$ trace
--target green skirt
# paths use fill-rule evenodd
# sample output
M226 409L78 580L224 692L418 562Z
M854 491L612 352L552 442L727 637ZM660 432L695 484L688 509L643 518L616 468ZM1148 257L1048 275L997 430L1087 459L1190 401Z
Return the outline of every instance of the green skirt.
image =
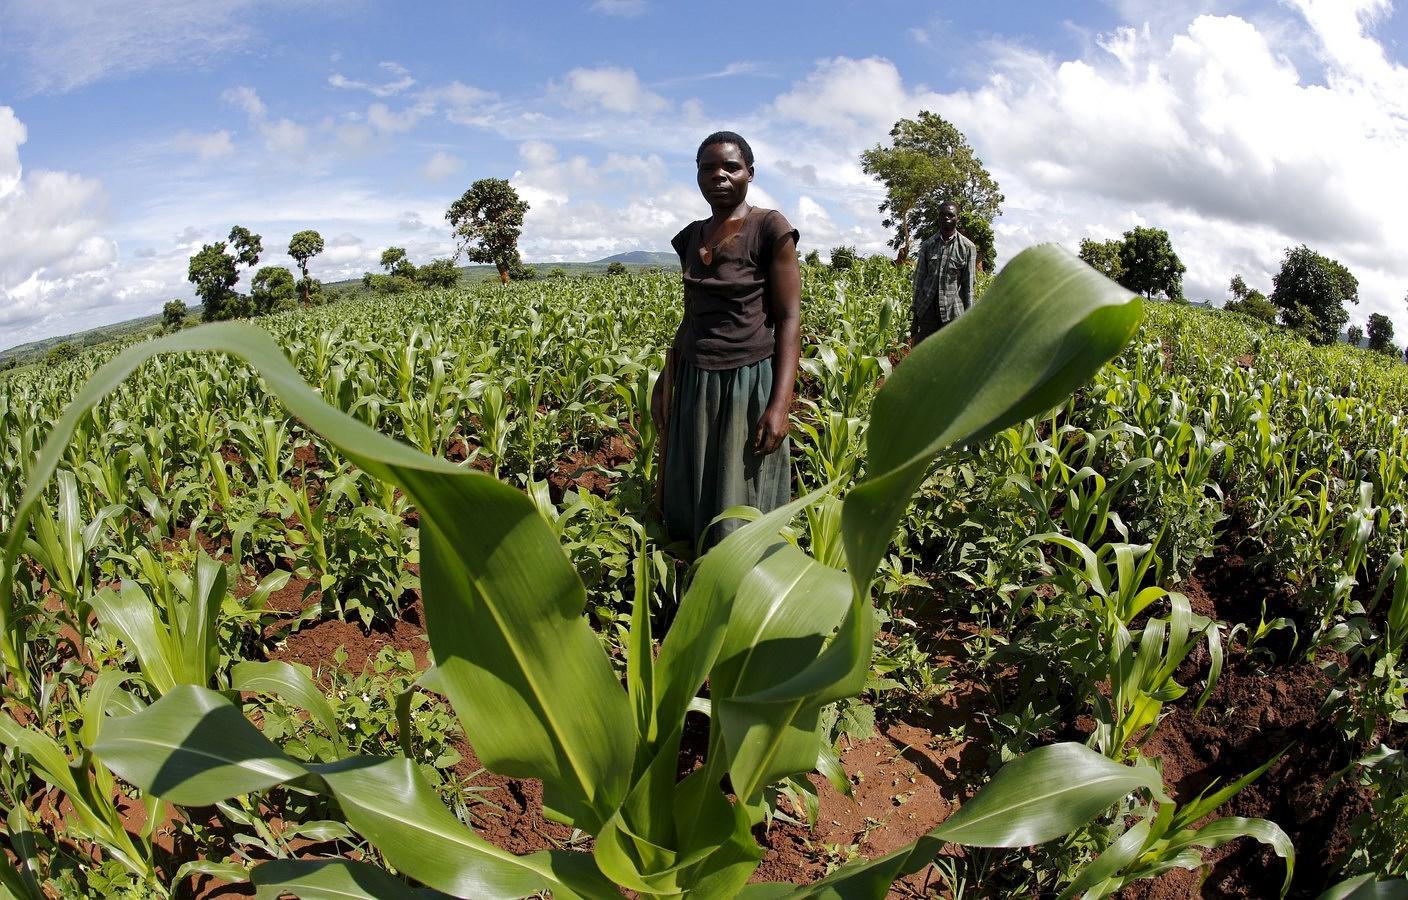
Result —
M753 451L753 434L770 398L773 376L771 356L758 362L733 369L705 371L682 359L678 362L668 422L662 506L665 525L673 540L687 540L692 548L708 549L744 523L741 519L730 519L709 527L714 518L731 506L748 505L765 512L786 504L791 498L790 440L785 440L774 454L762 456Z

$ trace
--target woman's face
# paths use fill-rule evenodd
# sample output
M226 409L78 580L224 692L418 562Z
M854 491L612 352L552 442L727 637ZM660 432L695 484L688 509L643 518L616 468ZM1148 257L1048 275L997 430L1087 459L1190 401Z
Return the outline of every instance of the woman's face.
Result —
M716 143L704 148L697 165L697 182L702 194L713 209L731 210L745 201L748 186L753 176L738 146L732 143Z

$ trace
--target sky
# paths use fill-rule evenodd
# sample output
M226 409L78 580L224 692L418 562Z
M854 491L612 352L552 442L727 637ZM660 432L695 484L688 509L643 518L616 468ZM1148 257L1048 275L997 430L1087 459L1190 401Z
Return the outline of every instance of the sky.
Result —
M264 236L262 265L296 266L284 251L294 231L317 229L328 245L309 270L326 282L377 270L382 249L400 245L417 264L455 251L444 211L478 177L508 178L530 207L519 246L527 262L592 260L633 249L666 251L676 230L709 212L693 181L693 155L701 137L719 128L741 132L757 154L751 202L782 210L800 230L802 252L849 243L868 253L887 252L880 185L860 170L859 153L886 140L894 121L929 109L954 123L967 137L1007 197L995 226L999 264L1030 244L1115 238L1136 224L1165 228L1185 265L1188 298L1223 303L1233 273L1268 294L1286 248L1305 244L1346 264L1361 283L1352 323L1381 311L1408 337L1408 18L1389 0L1049 0L790 2L707 6L639 0L516 3L347 0L0 0L0 348L157 312L172 297L196 302L186 275L189 256L241 224Z

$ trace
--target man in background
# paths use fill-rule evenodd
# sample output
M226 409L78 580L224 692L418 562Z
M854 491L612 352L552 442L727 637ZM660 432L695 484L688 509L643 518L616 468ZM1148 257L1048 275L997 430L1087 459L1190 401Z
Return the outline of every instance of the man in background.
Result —
M917 345L972 307L977 256L974 243L957 230L958 210L957 203L945 202L939 207L939 232L922 242L915 272L912 305L911 346Z

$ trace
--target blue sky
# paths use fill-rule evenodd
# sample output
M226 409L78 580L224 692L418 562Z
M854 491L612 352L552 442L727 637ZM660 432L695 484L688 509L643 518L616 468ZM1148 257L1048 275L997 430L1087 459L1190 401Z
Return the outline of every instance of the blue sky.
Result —
M1189 296L1222 300L1234 272L1267 292L1285 247L1305 243L1345 262L1362 282L1353 322L1385 311L1408 336L1408 65L1408 17L1386 0L992 2L988 3L778 2L707 9L653 0L589 0L539 4L380 3L369 0L0 0L0 348L156 311L169 298L194 299L184 275L188 256L238 223L264 235L264 264L293 265L283 251L292 232L314 227L329 243L311 271L328 281L374 269L385 246L404 246L418 263L454 249L443 211L476 177L508 177L531 204L521 246L528 261L587 260L631 249L666 249L674 230L707 212L692 183L692 153L702 135L722 126L748 135L759 157L754 201L782 209L801 230L803 250L845 243L881 253L880 188L859 170L858 152L883 140L896 118L930 108L963 129L1008 197L996 229L1000 261L1033 242L1115 237L1136 223L1167 228L1186 265Z

